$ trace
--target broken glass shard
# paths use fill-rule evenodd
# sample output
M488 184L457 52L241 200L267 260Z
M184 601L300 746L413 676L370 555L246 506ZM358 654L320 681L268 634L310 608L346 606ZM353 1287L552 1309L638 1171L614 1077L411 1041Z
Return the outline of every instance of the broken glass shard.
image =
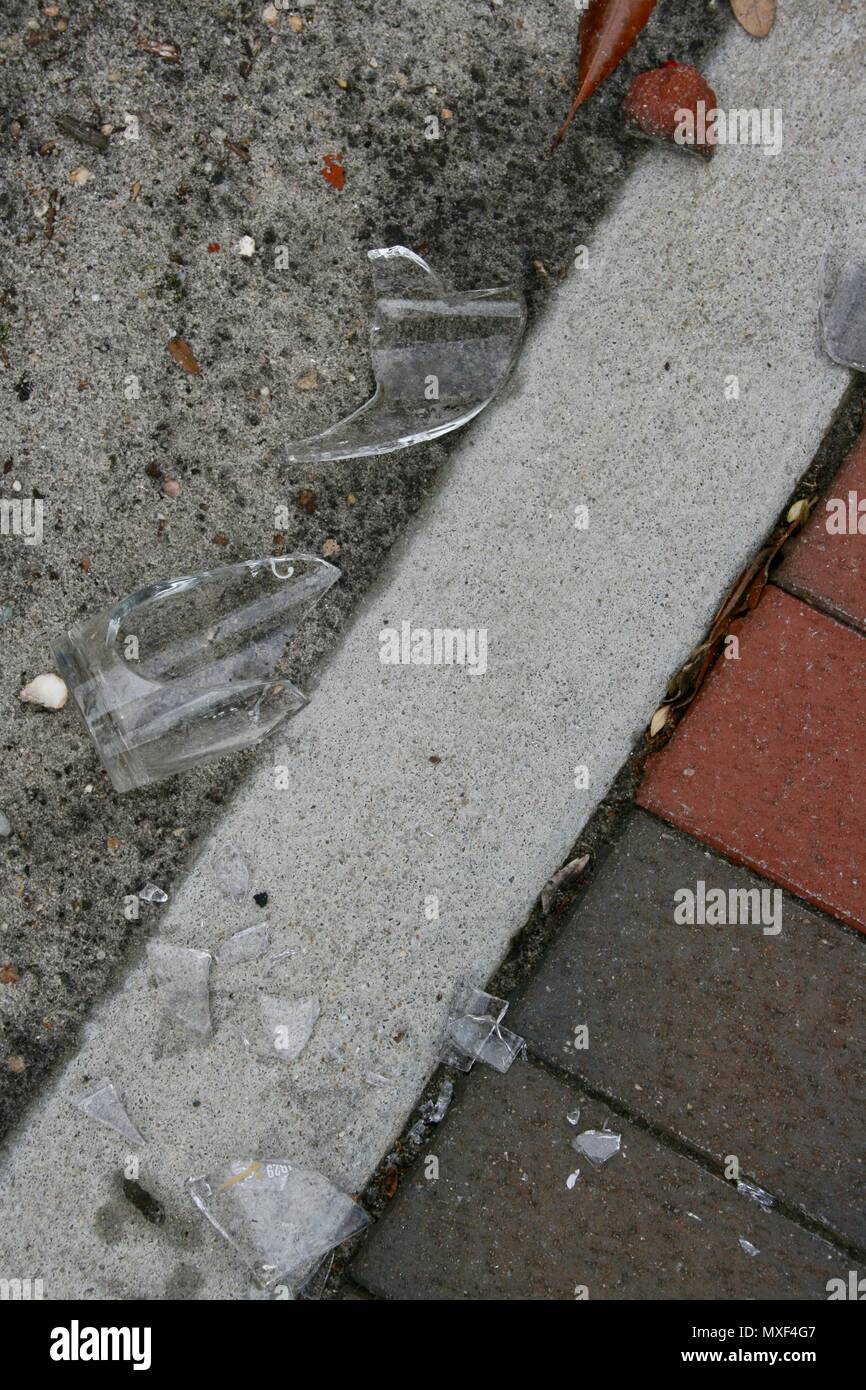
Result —
M567 1113L566 1118L569 1124L576 1126L579 1122L581 1112L580 1109L575 1109Z
M394 1084L391 1078L375 1071L366 1071L363 1076L365 1083L371 1086L384 1087L388 1087Z
M577 1169L567 1176L566 1185L569 1190L573 1189L580 1176L580 1170Z
M370 346L376 390L369 402L319 435L290 443L286 449L287 462L320 462L385 453L432 439L465 425L493 399L508 377L515 362L526 323L525 303L519 291L510 287L451 292L421 257L402 245L368 251L376 286L376 305L370 333Z
M772 1195L759 1187L744 1180L738 1180L736 1186L738 1193L747 1197L759 1204L765 1210L771 1210L774 1205L774 1199Z
M427 1130L426 1124L424 1119L420 1119L411 1127L406 1136L408 1144L413 1147L421 1144L426 1134Z
M252 871L250 861L237 847L231 845L215 851L211 863L212 869L218 885L225 895L237 901L241 901L249 891Z
M269 924L265 922L237 932L226 940L218 949L217 959L220 966L231 966L257 960L267 951L269 942Z
M312 1033L320 1013L320 1005L317 998L312 997L290 1000L263 994L258 999L259 1029L257 1035L243 1037L248 1051L264 1060L293 1061L302 1053Z
M508 1008L508 1003L473 986L462 984L457 989L453 998L440 1060L467 1073L477 1059L505 1073L525 1046L525 1040L501 1025L501 1020Z
M862 372L866 370L866 263L849 255L846 245L840 242L828 248L824 256L822 269L819 320L825 348L834 361Z
M74 1105L96 1122L118 1133L132 1145L140 1146L145 1142L141 1134L129 1118L120 1100L113 1084L108 1078L104 1078L90 1087L87 1091L73 1101Z
M158 581L67 632L55 646L55 657L116 790L124 791L154 783L199 764L257 744L288 716L301 710L308 700L291 679L291 644L303 618L341 575L335 567L313 556L291 556L243 562L198 575Z
M525 1047L525 1039L497 1022L477 1053L477 1060L489 1065L501 1073L507 1072L514 1061L521 1053Z
M150 966L157 980L163 1012L177 1024L200 1035L208 1035L211 1030L209 994L209 976L212 960L210 953L183 947L156 938L148 943L146 950Z
M164 903L168 900L168 896L163 890L153 883L147 883L138 893L139 899L149 903Z
M431 1124L439 1124L444 1118L450 1106L454 1092L454 1084L446 1078L443 1082L435 1102L430 1102L425 1106L423 1111L425 1119Z
M754 1257L758 1256L760 1253L759 1249L753 1244L745 1238L739 1238L739 1243L741 1247L749 1256Z
M309 1279L312 1264L368 1224L369 1218L365 1210L318 1172L302 1169L280 1160L240 1160L189 1182L192 1200L209 1221L236 1250L263 1289L286 1283L294 1292L302 1289Z
M571 1145L577 1152L583 1154L594 1166L601 1166L621 1150L621 1135L604 1130L587 1130L578 1135L571 1141Z

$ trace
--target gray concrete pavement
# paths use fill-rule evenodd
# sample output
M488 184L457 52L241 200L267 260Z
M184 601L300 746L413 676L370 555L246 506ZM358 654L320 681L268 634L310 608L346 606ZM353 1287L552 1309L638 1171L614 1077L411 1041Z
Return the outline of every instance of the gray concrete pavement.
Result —
M730 16L697 0L661 5L631 58L585 113L554 162L543 156L569 102L576 45L576 16L562 0L521 3L324 0L269 27L260 17L265 6L84 0L55 23L22 0L9 0L0 16L0 392L3 444L0 501L37 495L44 501L44 543L0 536L0 701L5 729L1 808L13 831L0 845L9 873L0 879L0 952L21 975L14 989L0 990L0 1134L14 1120L115 973L131 942L122 899L150 879L170 888L251 764L239 757L124 799L113 794L73 708L54 716L16 702L20 686L51 664L51 641L62 628L154 580L280 550L320 553L326 541L339 545L343 581L305 630L298 656L302 676L326 653L393 542L428 493L453 440L370 461L291 469L279 464L286 441L336 421L369 393L366 321L373 291L364 253L372 246L401 242L417 247L461 287L514 275L538 311L642 148L622 131L620 104L628 73L675 54L700 60ZM114 129L104 153L70 137L56 122L64 115ZM171 333L184 334L201 364L201 376L189 377L165 351ZM341 152L347 181L339 191L321 177L323 155ZM138 47L140 38L176 43L181 62L167 63ZM244 259L230 249L244 234L256 241L255 255ZM162 493L163 474L182 486L174 500ZM439 140L425 138L431 113L439 120ZM314 369L317 387L298 388Z
M0 1168L3 1203L17 1212L0 1236L2 1265L45 1278L47 1295L159 1296L179 1286L191 1297L243 1297L245 1281L229 1251L202 1224L181 1190L184 1179L226 1159L252 1153L312 1163L352 1190L360 1186L396 1132L433 1064L447 996L458 975L485 980L627 753L667 681L811 457L849 378L820 352L815 329L815 280L830 214L864 217L866 192L856 147L863 90L862 5L843 11L829 3L783 13L773 37L759 46L732 31L708 72L724 104L781 107L785 122L784 150L722 149L710 166L651 149L590 245L589 269L572 274L527 345L511 388L453 452L443 480L354 617L346 639L326 665L315 701L273 745L273 763L291 770L286 791L267 764L254 771L160 920L173 941L205 947L260 916L252 904L229 910L208 867L211 850L235 842L255 857L257 889L266 891L275 949L292 951L268 976L252 965L214 982L215 1039L205 1048L179 1054L162 1031L146 972L137 965L88 1027L85 1045L32 1114ZM278 1077L248 1063L234 1017L259 982L271 993L319 996L323 1012L306 1052ZM145 1138L140 1181L166 1205L167 1224L151 1226L117 1193L121 1146L70 1109L85 1077L112 1074ZM412 626L487 629L487 671L380 663L380 633L407 620ZM575 506L589 506L589 529L575 527ZM577 765L588 768L588 787L574 785ZM390 1078L389 1086L367 1084L370 1070Z

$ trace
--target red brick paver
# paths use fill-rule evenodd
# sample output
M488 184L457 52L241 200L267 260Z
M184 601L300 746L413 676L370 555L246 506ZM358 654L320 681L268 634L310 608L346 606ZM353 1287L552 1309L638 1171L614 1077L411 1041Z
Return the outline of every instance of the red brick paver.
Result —
M866 639L771 585L739 631L740 660L718 660L703 690L665 749L650 759L637 803L852 925L866 931Z
M828 499L821 501L803 534L793 546L778 572L777 583L866 631L866 431L864 431L830 488ZM842 522L845 529L839 532L839 502L845 507Z

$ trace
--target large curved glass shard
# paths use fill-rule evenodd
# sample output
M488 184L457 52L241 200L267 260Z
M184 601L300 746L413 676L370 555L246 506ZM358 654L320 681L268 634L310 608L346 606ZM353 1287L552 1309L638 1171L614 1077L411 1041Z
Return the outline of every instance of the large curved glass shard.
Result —
M866 261L859 245L852 246L843 239L838 239L825 250L822 266L819 320L825 348L833 361L861 372L866 371Z
M485 407L500 390L515 363L526 322L526 308L520 291L508 287L457 292L448 290L424 259L404 246L369 251L376 285L376 306L370 334L371 354L376 386L374 397L357 411L318 435L287 445L288 462L323 462L390 452L443 435L467 423Z
M286 1283L290 1290L305 1285L313 1263L370 1223L366 1211L318 1172L298 1168L283 1160L250 1160L246 1158L189 1181L190 1196L201 1212L236 1250L263 1289Z
M285 718L303 708L308 699L289 676L289 646L303 618L340 576L340 570L315 556L289 556L256 560L152 584L66 633L53 647L57 661L116 790L123 791L147 785L199 764L258 743Z

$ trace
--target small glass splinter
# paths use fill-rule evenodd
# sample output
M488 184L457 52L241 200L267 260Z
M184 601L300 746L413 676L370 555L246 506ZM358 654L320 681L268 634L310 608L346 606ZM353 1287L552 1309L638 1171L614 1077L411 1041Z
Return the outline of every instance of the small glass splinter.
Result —
M402 245L368 251L377 287L376 306L370 334L371 357L376 384L374 397L354 413L318 435L286 445L287 462L321 462L386 453L441 436L468 423L493 399L508 377L515 362L526 323L526 311L521 293L510 287L451 292L421 257Z
M141 1134L129 1118L113 1084L108 1078L104 1078L90 1087L87 1091L73 1101L73 1104L90 1118L103 1126L111 1129L133 1145L140 1146L145 1142Z

